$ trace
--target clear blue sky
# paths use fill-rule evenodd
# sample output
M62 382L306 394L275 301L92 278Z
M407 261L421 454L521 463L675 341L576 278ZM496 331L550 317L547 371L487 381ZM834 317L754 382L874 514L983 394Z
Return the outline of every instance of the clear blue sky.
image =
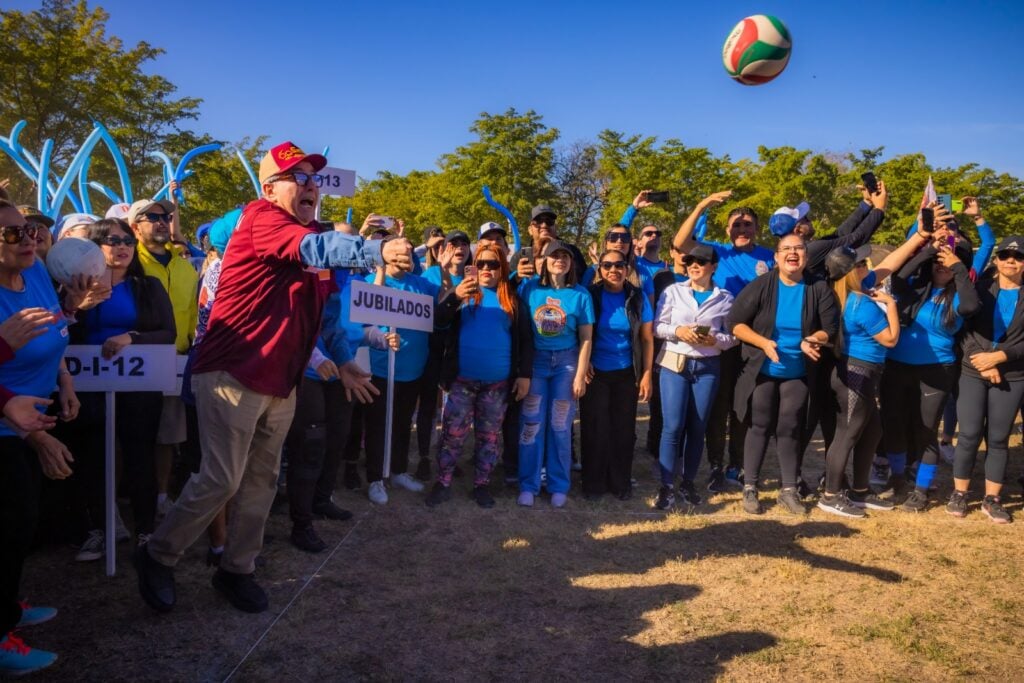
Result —
M569 142L593 137L603 128L680 140L739 158L755 156L758 144L847 152L885 144L886 156L922 150L934 165L955 165L971 161L1024 177L1024 82L1019 64L1024 2L707 2L571 2L523 0L508 3L394 0L390 2L145 2L108 0L109 30L131 43L144 39L167 50L152 68L178 84L180 93L204 98L196 129L228 141L267 133L273 142L288 138L311 151L331 144L331 162L371 178L380 168L397 172L433 168L437 157L469 139L468 127L481 111L535 110ZM785 21L795 41L789 68L774 83L749 88L730 81L721 64L721 46L729 30L742 16L771 13ZM16 0L6 6L30 10L39 4Z

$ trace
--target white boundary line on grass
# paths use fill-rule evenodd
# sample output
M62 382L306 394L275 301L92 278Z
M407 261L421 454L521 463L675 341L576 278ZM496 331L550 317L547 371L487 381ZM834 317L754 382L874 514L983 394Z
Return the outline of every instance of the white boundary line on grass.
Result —
M273 628L330 560L336 552L348 539L364 519L360 518L350 529L306 580L301 587L250 648L241 659L223 680L225 683L233 677L248 658L263 641Z

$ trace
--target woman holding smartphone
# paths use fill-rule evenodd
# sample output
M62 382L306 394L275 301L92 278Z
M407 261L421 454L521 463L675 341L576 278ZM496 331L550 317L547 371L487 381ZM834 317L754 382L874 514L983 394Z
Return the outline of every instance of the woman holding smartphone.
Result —
M919 232L893 251L873 271L869 267L870 245L865 245L856 249L846 246L833 250L826 259L826 267L842 316L839 350L831 381L839 405L836 434L826 454L825 486L817 507L828 513L851 518L865 517L864 509L891 510L894 506L892 501L880 498L869 489L871 465L881 436L881 419L877 404L880 380L887 351L895 346L900 336L899 316L893 296L874 286L904 264L910 256L932 238L930 230ZM853 461L853 482L850 491L843 491L844 472L852 453Z
M499 247L488 245L477 248L475 271L466 274L477 279L480 290L463 298L457 295L445 298L439 306L436 325L443 330L443 357L440 376L441 385L449 394L443 417L442 435L438 456L438 477L426 500L428 506L434 507L450 500L452 478L471 426L475 442L475 467L472 497L481 508L494 507L494 499L489 490L490 476L497 460L498 444L509 399L519 401L528 394L533 363L533 337L528 311L508 279L509 271L507 260Z
M988 451L985 461L985 493L981 509L995 523L1008 524L1013 520L1000 501L1008 454L1008 439L1014 420L1024 398L1024 299L1021 295L1024 278L1024 236L1005 237L997 246L994 262L996 272L988 274L977 283L980 307L976 315L967 322L962 344L963 355L957 405L960 428L954 463L954 491L947 506L947 512L956 517L965 517L967 510L967 498L971 475L982 436L986 442Z
M588 288L593 304L595 323L587 394L580 402L581 431L582 486L585 497L595 499L608 492L623 500L630 498L637 402L649 400L651 390L653 355L652 310L647 295L628 281L630 266L626 256L618 250L608 250L599 256L598 282Z
M592 298L587 290L577 284L573 266L573 252L562 242L552 239L543 246L539 278L524 280L519 289L520 296L527 305L532 319L535 351L530 391L522 403L520 424L519 459L520 505L531 506L540 490L542 466L547 470L547 485L553 507L565 506L570 485L571 450L570 441L576 401L586 393L586 375L591 355L593 325L595 321Z
M794 233L780 238L775 255L776 267L753 281L739 292L728 316L732 334L742 342L743 366L735 388L734 410L748 425L744 448L743 510L750 514L762 514L757 487L759 475L770 437L775 436L782 483L778 501L789 512L802 515L806 512L797 490L802 421L808 399L807 360L815 362L820 358L820 347L834 338L839 326L835 298L825 282L805 277L807 253L803 239Z
M706 245L698 244L681 260L689 279L668 286L658 300L655 333L664 343L658 358L662 413L662 427L659 455L661 486L654 507L665 510L673 506L675 475L678 459L682 456L682 480L679 490L681 500L690 505L700 504L702 500L694 485L702 454L707 425L719 382L721 352L737 345L736 338L727 331L727 318L734 299L729 292L714 285L712 278L719 259L717 252Z

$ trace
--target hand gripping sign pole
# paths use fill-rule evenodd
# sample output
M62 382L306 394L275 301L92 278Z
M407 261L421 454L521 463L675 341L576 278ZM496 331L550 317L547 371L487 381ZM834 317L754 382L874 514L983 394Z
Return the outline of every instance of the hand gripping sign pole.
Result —
M434 301L433 297L353 280L351 288L350 320L356 323L387 326L392 334L399 328L432 332L434 323ZM388 477L390 473L392 436L395 364L395 351L389 349L386 406L386 426L383 476Z
M105 392L105 526L106 574L112 577L115 573L116 548L115 525L116 498L115 493L115 394L122 392L172 392L176 384L176 370L175 347L171 345L130 345L112 359L103 359L100 345L91 346L69 346L64 357L68 370L74 379L75 390L81 392Z

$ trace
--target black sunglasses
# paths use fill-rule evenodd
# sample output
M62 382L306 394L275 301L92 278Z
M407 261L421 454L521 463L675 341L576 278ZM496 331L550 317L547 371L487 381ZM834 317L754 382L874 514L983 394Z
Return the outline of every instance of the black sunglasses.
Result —
M1004 261L1007 260L1013 260L1019 262L1024 262L1024 254L1018 251L1012 250L1003 250L996 253L996 255L998 260Z
M481 259L475 261L475 264L479 270L498 271L500 270L500 262L497 260Z
M156 223L160 222L169 223L171 219L171 214L163 213L145 213L141 215L149 222L152 223Z
M712 262L707 259L700 258L696 257L688 256L683 259L684 266L688 266L696 264L703 267L707 265Z
M2 236L5 243L10 245L19 244L27 236L34 240L40 228L35 225L25 225L23 226L4 226L2 229Z
M600 264L601 269L605 270L609 270L613 269L618 270L624 270L627 268L627 264L623 261L602 261Z
M613 243L629 243L631 240L631 234L624 232L611 232L606 235L606 242Z
M539 216L531 221L537 225L545 225L551 226L555 225L556 221L554 217Z
M103 237L93 240L98 244L114 247L123 246L133 247L138 242L135 238L128 236L122 237L114 235L110 235Z
M641 237L661 237L661 230L655 230L653 231L646 231L641 233Z

